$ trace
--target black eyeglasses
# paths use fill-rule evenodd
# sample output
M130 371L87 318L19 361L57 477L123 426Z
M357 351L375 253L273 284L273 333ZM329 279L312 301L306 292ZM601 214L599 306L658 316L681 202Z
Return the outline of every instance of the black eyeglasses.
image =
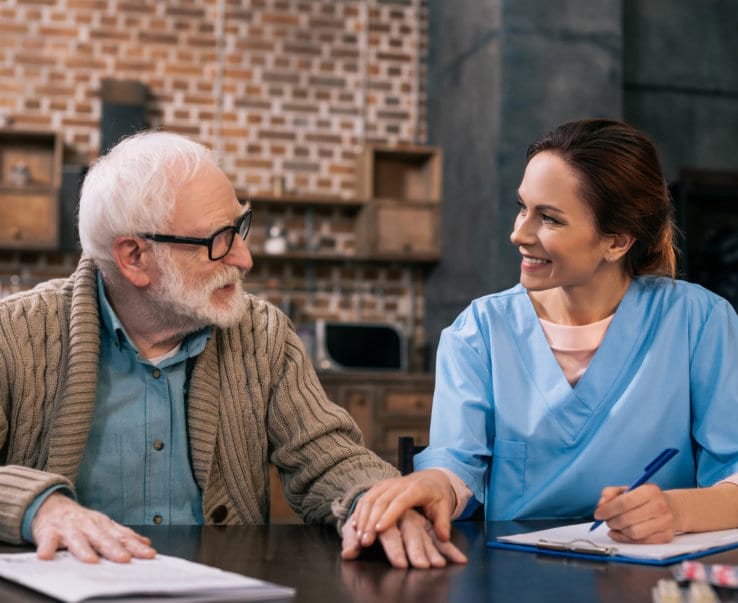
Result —
M215 261L221 259L227 255L231 249L236 233L245 241L251 225L252 211L250 207L242 214L234 225L222 228L207 238L184 237L171 235L155 234L142 234L138 236L157 242L197 245L207 246L208 250L208 256L211 261Z

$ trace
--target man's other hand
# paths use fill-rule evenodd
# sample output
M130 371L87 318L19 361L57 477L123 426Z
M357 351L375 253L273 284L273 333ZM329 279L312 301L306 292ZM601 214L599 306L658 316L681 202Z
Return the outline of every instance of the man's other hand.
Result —
M60 493L52 493L39 508L33 521L31 529L37 548L37 556L41 559L53 559L56 551L65 548L74 556L85 562L96 563L101 557L116 562L129 562L133 557L142 558L153 558L156 554L149 539L136 533L132 530L117 523L102 513L85 508L70 498Z

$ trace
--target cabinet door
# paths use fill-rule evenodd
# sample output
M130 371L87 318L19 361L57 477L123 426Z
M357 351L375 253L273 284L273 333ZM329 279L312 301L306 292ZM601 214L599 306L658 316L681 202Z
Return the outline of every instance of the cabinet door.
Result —
M384 396L384 410L387 414L398 415L404 415L416 417L426 417L430 416L432 405L433 395L433 391L411 391L388 388Z
M382 433L381 440L377 442L378 448L382 456L394 464L398 465L398 441L400 437L407 436L413 437L415 445L424 446L428 444L428 437L433 396L433 390L432 383L392 383L385 386L382 393L380 419Z
M59 235L58 216L58 201L56 191L36 190L25 191L21 189L0 190L0 247L19 249L54 249L58 244Z
M375 444L374 392L371 387L359 386L347 386L343 388L341 397L342 401L341 405L345 408L356 422L364 437L366 447L374 450Z

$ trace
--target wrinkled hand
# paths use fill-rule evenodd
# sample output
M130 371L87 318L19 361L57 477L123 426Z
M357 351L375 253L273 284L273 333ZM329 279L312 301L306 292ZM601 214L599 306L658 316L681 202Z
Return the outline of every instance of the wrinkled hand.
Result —
M607 487L603 489L594 514L595 519L604 520L610 529L609 536L615 541L626 543L657 544L671 542L677 529L677 520L667 493L656 485L648 483L626 493L626 487Z
M467 563L467 557L450 541L443 542L438 539L429 521L416 511L411 509L404 512L396 523L378 534L378 538L391 565L397 568L406 568L410 566L417 568L444 567L448 561L455 563ZM343 548L341 557L345 560L357 559L364 546L354 525L353 518L349 518L342 530Z
M456 500L449 478L444 472L436 469L427 469L412 473L406 476L381 481L376 484L361 497L351 518L355 530L359 536L362 546L367 547L374 543L377 533L381 533L398 523L399 519L406 511L416 508L421 509L424 515L432 522L436 537L443 542L449 541L451 529L450 523Z
M101 557L117 562L128 562L132 557L145 558L154 558L157 552L150 546L150 540L117 523L102 513L85 508L70 498L59 493L54 493L49 496L39 508L32 524L32 534L37 546L37 556L41 559L53 559L56 550L65 548L76 557L85 562L94 563Z

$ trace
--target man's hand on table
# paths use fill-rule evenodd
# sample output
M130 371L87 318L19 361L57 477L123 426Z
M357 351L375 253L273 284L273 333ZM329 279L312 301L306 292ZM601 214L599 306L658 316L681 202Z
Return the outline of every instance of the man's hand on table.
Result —
M129 562L133 557L142 558L153 558L156 554L149 539L118 523L101 513L85 508L70 498L60 493L54 493L49 496L39 508L33 521L31 530L37 549L37 556L41 559L52 559L58 549L66 548L70 553L84 562L93 563L99 561L100 557L117 562Z

